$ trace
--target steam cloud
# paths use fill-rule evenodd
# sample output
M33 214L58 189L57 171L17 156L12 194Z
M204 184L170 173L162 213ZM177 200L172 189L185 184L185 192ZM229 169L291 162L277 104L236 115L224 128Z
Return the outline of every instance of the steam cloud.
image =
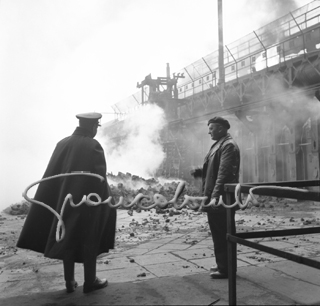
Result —
M120 135L124 136L120 141L113 137L116 135L111 135L107 126L102 132L102 140L107 160L107 172L117 174L118 172L129 173L146 178L154 176L155 172L161 164L165 157L164 151L160 142L160 134L166 124L165 115L163 109L154 104L148 104L132 115L132 116L121 122L123 124L120 131Z
M270 80L269 88L268 92L271 98L265 102L264 107L257 111L253 111L251 116L249 111L243 121L250 132L260 138L263 137L268 138L273 136L269 132L273 129L275 133L273 137L275 142L283 141L283 132L287 127L296 128L296 144L298 145L303 142L302 137L306 137L304 128L307 126L310 131L311 127L311 120L315 121L320 119L320 104L314 95L314 91L308 91L303 88L293 87L287 88L279 79L275 78ZM232 122L231 134L234 135L237 141L238 145L244 149L242 142L241 131L244 126L233 114L226 117ZM312 139L315 135L311 131ZM262 110L266 108L266 112Z

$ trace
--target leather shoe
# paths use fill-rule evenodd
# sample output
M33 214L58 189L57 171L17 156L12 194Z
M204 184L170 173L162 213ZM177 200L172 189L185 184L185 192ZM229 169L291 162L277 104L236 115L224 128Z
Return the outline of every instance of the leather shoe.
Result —
M228 278L228 274L226 273L222 273L218 271L214 272L212 272L210 273L210 277L213 279L224 279Z
M75 290L78 286L78 283L75 281L66 281L65 286L66 284L66 289L67 293L71 293L75 291Z
M92 284L87 284L85 281L83 288L83 293L87 293L91 292L95 290L101 289L107 286L108 285L108 281L106 279L102 279L100 280L97 276L95 280Z
M216 266L214 266L210 268L210 273L215 272L216 272L218 271L218 267Z

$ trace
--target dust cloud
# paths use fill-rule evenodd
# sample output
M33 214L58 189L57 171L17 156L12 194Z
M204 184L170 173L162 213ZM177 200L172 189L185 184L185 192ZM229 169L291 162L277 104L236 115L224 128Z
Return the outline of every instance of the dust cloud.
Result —
M153 177L156 171L166 156L160 141L160 134L166 123L165 115L163 109L155 104L149 104L142 107L136 112L124 120L118 123L118 129L116 133L113 126L103 126L101 131L98 137L104 148L107 161L107 172L117 174L118 172L129 173L146 178Z

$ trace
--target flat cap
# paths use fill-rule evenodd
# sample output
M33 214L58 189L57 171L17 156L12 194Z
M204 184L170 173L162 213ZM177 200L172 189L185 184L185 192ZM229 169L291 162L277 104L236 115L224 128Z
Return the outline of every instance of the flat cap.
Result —
M230 125L228 121L228 120L225 119L221 117L216 116L218 117L215 117L211 119L208 121L208 125L212 123L216 123L219 124L224 127L228 129L230 129Z
M92 113L86 113L78 114L75 116L79 119L90 120L99 120L102 116L102 114L94 112L90 112Z

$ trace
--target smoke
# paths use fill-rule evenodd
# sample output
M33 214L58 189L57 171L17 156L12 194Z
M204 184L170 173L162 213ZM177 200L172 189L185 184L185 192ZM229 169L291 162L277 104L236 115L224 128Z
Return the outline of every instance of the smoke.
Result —
M109 131L108 127L104 127L101 134L97 136L103 139L102 140L107 160L107 172L112 173L122 172L124 173L128 172L145 178L154 176L155 172L161 164L165 157L164 151L160 142L160 133L163 129L166 123L165 116L163 109L154 104L148 104L135 113L124 121L119 122L120 130L117 132L123 137L116 138L114 133Z
M275 120L281 122L291 124L301 122L305 122L309 117L318 118L320 113L320 104L314 95L314 90L308 91L303 88L295 87L288 88L279 78L274 78L269 80L270 86L269 92L274 96L270 102L270 106L273 111L273 116Z
M293 0L270 0L264 1L250 0L246 0L244 5L247 9L248 16L259 17L259 21L258 26L260 27L264 26L270 22L270 20L274 20L280 18L297 9L303 5L305 1Z
M320 118L320 104L314 95L314 90L309 91L304 88L294 87L288 88L281 79L274 77L269 79L268 84L268 91L266 92L264 105L258 109L237 114L238 116L251 133L257 137L263 142L267 141L271 144L275 141L283 141L285 131L289 128L296 131L296 144L301 143L301 137L305 131L304 128L306 125L310 126L310 120L315 121ZM238 141L238 145L242 146L240 132L244 128L242 124L235 121L232 125L232 129ZM275 131L273 136L271 130ZM251 146L247 143L245 147ZM272 137L276 137L272 141Z
M279 18L287 14L288 14L288 12L296 10L299 6L295 0L284 0L286 1L280 0L270 0L268 1L263 1L265 8L268 13L274 14L275 19L276 18ZM249 1L252 2L253 2L253 0ZM260 4L261 0L259 3Z

